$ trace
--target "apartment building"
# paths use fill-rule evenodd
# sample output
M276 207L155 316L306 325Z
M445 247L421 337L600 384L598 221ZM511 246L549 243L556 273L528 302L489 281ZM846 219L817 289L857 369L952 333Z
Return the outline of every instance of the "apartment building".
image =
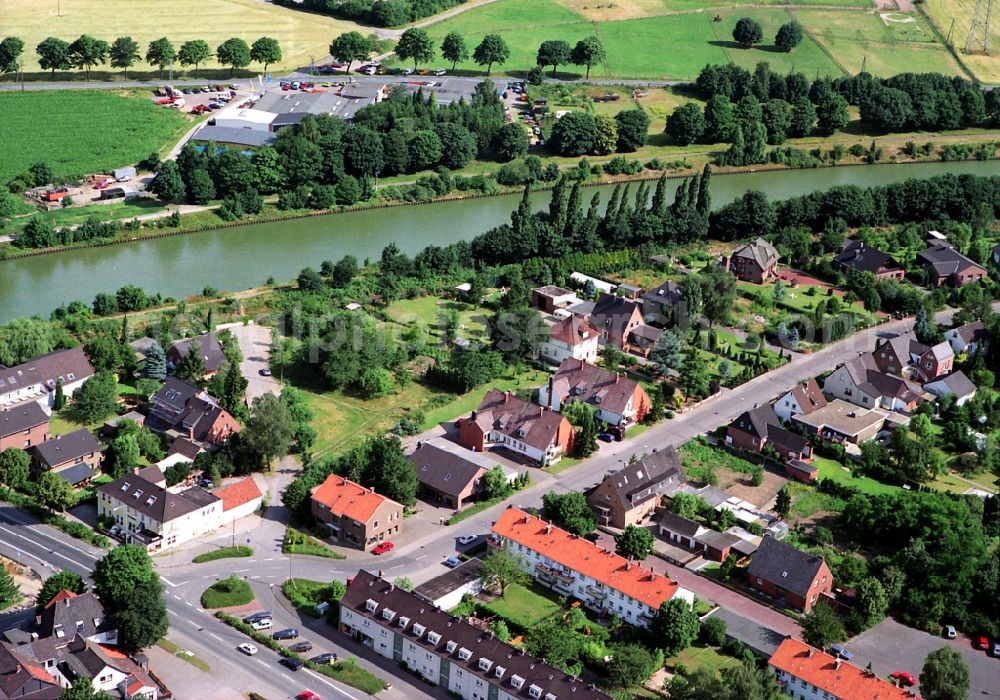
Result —
M506 549L520 559L525 570L540 583L563 595L575 597L598 614L616 615L625 622L642 627L647 626L662 603L676 596L693 603L693 594L673 581L596 544L554 526L515 507L508 507L492 528L493 534L488 540L489 547Z
M786 638L771 657L769 664L785 694L799 700L911 700L920 697L914 693L898 687L876 675L797 640Z

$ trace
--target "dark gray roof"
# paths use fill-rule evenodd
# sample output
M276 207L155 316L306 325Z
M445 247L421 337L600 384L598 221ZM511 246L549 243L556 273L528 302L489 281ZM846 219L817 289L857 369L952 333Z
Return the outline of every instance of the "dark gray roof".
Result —
M834 265L843 268L860 272L878 273L881 269L897 270L902 269L898 262L887 254L874 248L867 246L863 241L849 240L844 243L842 250L834 259Z
M758 238L754 241L738 248L732 253L732 257L746 258L754 261L761 270L766 270L777 262L779 256L777 250L767 241L762 238Z
M770 658L785 639L785 635L777 631L766 627L719 606L708 616L725 620L727 636L743 643L759 655Z
M95 593L87 592L71 597L58 596L60 599L51 601L43 610L39 617L38 632L40 638L61 637L67 641L78 634L89 637L114 628Z
M394 633L450 662L453 667L459 667L466 673L500 687L512 697L530 699L529 691L534 685L541 689L540 698L550 694L561 700L609 700L606 694L473 626L459 617L454 617L424 601L419 597L361 569L354 577L340 604L357 615L372 620L377 625L391 626ZM383 609L395 612L391 623L382 618ZM517 688L510 683L514 676L522 678L521 688ZM435 644L429 640L430 633L441 635ZM472 652L466 660L459 657L462 650ZM413 630L418 624L423 628L419 636ZM484 669L479 666L482 658L489 662ZM398 624L403 618L409 618L404 626ZM453 642L453 651L448 652L449 642Z
M482 577L483 560L477 558L473 558L418 586L413 592L418 596L428 601L433 602L454 591Z
M638 308L635 301L626 299L611 294L603 293L598 298L591 314L591 321L598 327L603 323L602 319L611 321L610 325L615 328L620 328L624 330L625 323ZM615 319L619 319L616 323Z
M259 147L273 144L277 136L271 132L257 129L216 126L205 126L190 138L192 142L213 142L225 144L233 144L250 147Z
M460 455L427 443L420 443L415 451L406 458L412 463L419 483L427 487L448 495L457 496L483 473L485 467L467 460Z
M101 446L88 429L83 428L74 432L48 440L35 446L35 454L42 468L47 470L54 467L101 450Z
M932 267L936 275L943 277L956 273L960 270L971 266L982 267L962 254L948 243L939 243L930 247L916 256L918 260Z
M167 360L175 365L179 364L189 353L192 346L197 347L208 372L217 371L226 360L221 343L214 333L205 333L193 338L188 338L177 341L169 348L166 354Z
M975 384L960 370L956 370L947 375L939 377L926 384L925 388L934 393L938 393L943 394L950 393L960 398L974 394L976 390ZM946 391L936 390L931 386L939 384L947 388Z
M673 306L680 302L683 298L683 288L670 279L655 288L648 290L642 295L642 299L661 305Z
M63 690L41 666L4 645L0 644L0 699L15 698L25 698L29 700L54 700L60 697Z
M180 493L171 493L162 487L143 478L136 473L130 473L99 487L99 491L127 504L147 517L159 523L165 523L218 501L217 497L197 488Z
M732 422L730 426L745 433L755 436L761 439L766 439L768 435L768 426L780 427L780 422L771 405L764 404L755 408L745 411Z
M767 430L767 437L768 441L776 446L785 450L800 453L809 445L809 439L798 434L787 430L779 426L773 425L768 425Z
M701 527L698 523L678 515L667 509L662 515L659 522L665 528L669 531L686 537L693 538Z
M189 383L174 377L167 377L164 384L151 398L153 403L162 404L171 408L178 412L184 409L188 402L199 392L199 388Z
M722 533L709 529L695 536L695 538L698 542L717 550L723 551L728 548L731 548L743 540L739 537L729 533Z
M8 410L0 411L0 437L18 434L49 422L49 417L37 402L33 401Z
M57 475L70 484L74 486L90 479L94 476L95 472L87 463L80 463L59 471Z
M671 445L646 456L616 472L609 473L605 478L613 488L620 505L625 509L630 509L650 499L661 495L687 482L676 451Z
M770 537L764 537L747 570L747 575L752 578L761 578L799 595L807 596L812 583L824 561L822 557L808 554L790 545Z

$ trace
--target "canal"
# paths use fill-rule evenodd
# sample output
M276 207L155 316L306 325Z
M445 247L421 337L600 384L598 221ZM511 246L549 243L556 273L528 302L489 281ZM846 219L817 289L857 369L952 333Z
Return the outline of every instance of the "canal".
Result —
M262 284L271 276L278 280L292 279L304 267L318 268L322 260L336 260L349 253L362 261L367 257L376 258L387 244L393 242L410 255L430 244L443 245L471 237L508 220L521 195L504 196L371 210L231 228L105 247L78 249L60 253L0 262L0 321L36 314L46 317L53 308L76 299L89 303L98 292L112 292L125 284L135 284L150 292L179 298L200 292L206 285L234 292ZM774 200L842 184L872 186L947 173L996 174L997 162L963 162L787 170L712 177L712 207L719 207L750 189L761 190ZM603 186L585 189L584 205L597 190L606 204L612 187ZM534 195L536 206L547 205L549 192ZM673 190L681 180L671 180Z

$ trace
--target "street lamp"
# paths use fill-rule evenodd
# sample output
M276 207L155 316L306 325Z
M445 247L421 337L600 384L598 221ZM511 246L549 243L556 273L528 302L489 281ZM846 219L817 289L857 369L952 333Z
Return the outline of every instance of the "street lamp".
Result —
M274 589L274 583L269 583L269 587L272 595L272 612L276 607L276 605Z

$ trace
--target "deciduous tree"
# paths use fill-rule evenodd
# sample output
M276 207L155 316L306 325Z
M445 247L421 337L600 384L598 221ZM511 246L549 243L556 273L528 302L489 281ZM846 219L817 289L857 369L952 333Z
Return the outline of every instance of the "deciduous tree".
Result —
M692 644L698 636L700 625L698 617L693 608L687 601L677 596L661 604L649 626L649 630L654 641L668 656L673 656Z
M801 619L801 624L803 639L806 643L821 649L827 648L830 644L847 639L847 633L840 619L830 605L821 600L805 615Z
M763 31L761 25L754 19L747 17L743 17L738 20L733 30L732 35L735 41L745 48L750 48L755 44L760 43L763 38Z
M401 60L413 60L415 70L419 63L433 60L435 54L433 41L425 29L417 27L411 27L403 32L393 50Z
M29 477L30 459L27 452L19 448L10 447L0 453L0 484L15 489L21 489L28 483Z
M162 78L164 69L173 63L177 58L177 53L173 44L170 40L164 37L149 42L146 54L146 61L149 65L158 67L159 71L159 77Z
M36 612L40 614L49 601L58 593L64 589L76 594L83 594L87 588L80 574L67 570L60 570L45 580L36 598Z
M48 509L55 512L63 512L75 503L76 498L72 488L68 482L58 475L51 472L44 472L35 484L35 497L39 504Z
M251 406L250 417L246 424L246 443L262 460L265 464L270 465L274 458L287 455L295 432L295 426L286 404L273 394L267 393L254 399Z
M649 529L629 524L622 532L615 537L616 547L616 552L623 557L641 562L652 554L654 542L653 536Z
M457 32L452 31L447 34L442 41L441 47L442 57L451 61L453 65L453 72L458 62L463 62L469 59L469 53L463 36Z
M0 43L0 74L5 73L16 73L20 68L19 58L24 50L24 42L20 38L11 36L3 39Z
M571 492L563 494L551 492L543 495L543 505L546 518L559 527L579 536L584 536L594 531L597 526L597 520L584 494L579 492Z
M373 41L369 38L356 31L349 31L339 36L331 42L329 49L330 53L337 60L346 62L345 74L349 73L354 61L365 60L374 49Z
M127 80L127 69L140 60L139 44L129 36L117 37L111 45L109 50L110 64L112 68L119 68L123 69L124 78Z
M513 584L527 585L531 579L530 575L525 572L518 557L504 548L493 552L483 560L482 573L483 582L486 587L496 589L504 596L508 587Z
M618 152L633 152L646 145L648 141L648 131L650 123L649 117L642 108L619 111L615 116L618 135L617 148Z
M786 52L790 52L794 48L800 44L803 38L803 31L801 25L793 21L784 24L778 29L775 39L775 45L780 49Z
M251 55L250 48L243 39L237 37L233 37L228 39L218 46L216 50L216 58L220 64L230 67L229 77L231 78L235 69L247 66L251 61Z
M39 57L39 64L41 68L51 70L50 77L54 78L54 74L55 70L68 70L71 66L69 60L69 44L64 40L54 37L48 37L37 45L36 50Z
M177 54L177 59L182 66L194 66L195 72L197 78L199 71L199 66L206 61L213 55L207 42L199 39L187 41L182 44ZM161 67L161 76L162 74L162 65Z
M263 73L267 73L268 65L280 62L283 56L279 41L271 37L264 36L257 39L253 42L250 48L250 59L263 64Z
M87 379L79 389L73 394L73 405L75 410L86 423L96 423L103 420L115 412L117 405L117 384L112 373L105 370L99 370L94 375Z
M500 35L495 34L487 34L473 52L473 58L476 63L481 66L487 66L487 75L490 75L493 63L502 65L506 62L510 55L510 50L506 43Z
M970 679L968 667L960 653L951 647L943 647L929 653L925 659L919 678L921 695L928 700L963 700L968 697Z
M705 116L697 104L689 102L677 107L668 118L666 124L666 132L677 144L685 146L699 141L705 133L707 126Z
M589 74L592 67L602 63L606 60L606 52L600 40L595 36L591 36L577 42L571 53L570 59L573 64L586 67L586 79L589 79Z
M536 55L536 61L541 67L552 66L552 72L551 74L554 78L558 65L564 65L570 61L571 53L571 49L568 43L563 40L546 40L541 43Z
M126 594L121 604L115 606L113 616L118 632L118 643L128 651L135 652L151 646L166 634L169 624L160 578L154 574L152 578L137 582L133 589Z
M91 67L102 65L108 61L109 46L106 41L84 34L70 44L67 51L67 56L70 66L84 69L86 77L89 81Z

